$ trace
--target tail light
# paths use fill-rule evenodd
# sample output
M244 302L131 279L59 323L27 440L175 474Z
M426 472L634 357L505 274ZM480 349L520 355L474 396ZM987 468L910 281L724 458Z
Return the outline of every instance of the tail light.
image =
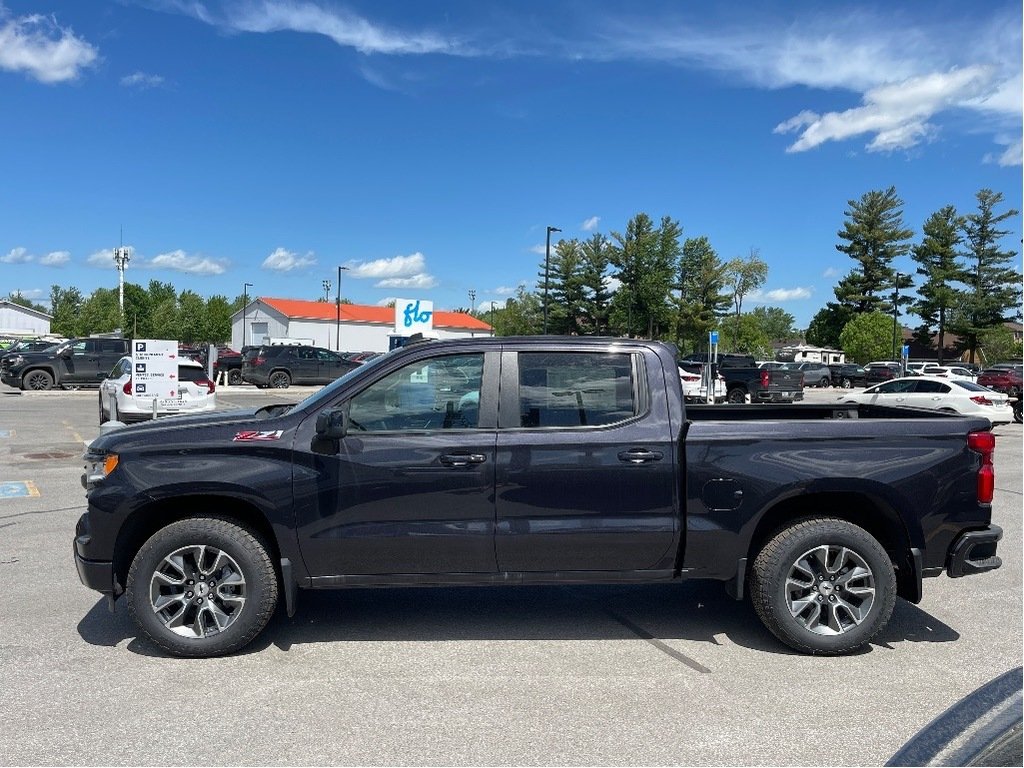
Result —
M994 471L993 458L995 443L995 435L991 432L973 432L968 434L968 449L981 454L982 464L977 473L977 502L982 503L991 503L994 495Z
M132 380L130 376L129 378L123 386L122 390L125 395L131 396L133 392L132 385Z
M993 402L983 395L978 395L970 398L971 401L979 405L985 406L989 406L993 405Z
M262 365L266 363L266 359L260 356L256 356L258 357L253 358L251 363L254 367Z
M769 370L765 369L761 371L760 378L760 383L763 388L768 388L770 385L770 379Z
M207 379L197 379L194 383L199 386L207 386L208 390L208 394L214 394L216 386L213 380Z

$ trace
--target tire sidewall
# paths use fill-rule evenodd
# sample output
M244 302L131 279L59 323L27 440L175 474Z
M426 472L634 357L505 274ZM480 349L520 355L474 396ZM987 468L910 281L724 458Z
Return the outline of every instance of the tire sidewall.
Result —
M835 519L819 519L812 521L802 521L811 523L785 539L767 567L768 589L774 621L762 615L762 619L779 639L794 648L813 653L831 655L845 653L867 644L888 622L895 602L896 584L893 568L886 551L867 531L851 523ZM824 544L844 546L856 552L867 564L872 571L876 593L874 602L867 616L859 626L837 635L819 635L801 626L790 614L786 591L786 577L798 558L806 552ZM762 564L760 555L755 564L756 569ZM761 608L755 603L758 613L762 614Z
M220 518L190 518L173 523L155 533L142 547L136 555L129 570L126 595L130 614L143 633L153 642L173 655L195 657L215 656L232 652L249 643L265 626L271 615L261 608L269 602L276 605L277 591L276 576L265 546L248 530ZM180 548L203 543L224 551L238 564L246 583L246 600L239 616L222 632L203 638L190 638L177 635L165 627L153 611L150 599L150 582L157 567L167 555Z

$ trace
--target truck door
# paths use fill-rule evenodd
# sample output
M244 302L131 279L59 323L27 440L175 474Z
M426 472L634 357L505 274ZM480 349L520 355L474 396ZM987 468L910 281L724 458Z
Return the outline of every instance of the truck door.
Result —
M335 456L311 452L311 440L315 433L316 414L304 421L296 438L297 460L295 494L299 543L308 569L313 576L392 574L475 574L496 572L494 549L494 464L498 352L468 351L431 356L425 353L382 375L329 407L347 407L351 425Z
M75 341L61 357L64 370L60 383L81 385L86 384L97 384L111 368L116 360L112 361L109 366L100 369L100 357L97 339L84 339Z
M503 353L496 486L497 520L495 546L499 570L507 572L627 571L672 569L678 532L675 446L670 430L664 381L658 357L623 351L567 351L563 349L548 351L507 351ZM647 364L658 366L654 385L647 387Z

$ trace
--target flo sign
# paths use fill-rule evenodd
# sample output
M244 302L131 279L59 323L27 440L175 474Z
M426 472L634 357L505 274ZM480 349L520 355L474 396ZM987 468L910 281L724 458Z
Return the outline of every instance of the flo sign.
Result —
M430 332L433 327L433 305L432 301L397 299L395 303L395 334L402 336L407 336L417 333Z

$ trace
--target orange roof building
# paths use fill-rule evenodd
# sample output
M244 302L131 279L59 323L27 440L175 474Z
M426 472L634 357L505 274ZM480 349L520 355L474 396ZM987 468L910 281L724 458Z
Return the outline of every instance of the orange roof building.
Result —
M343 352L370 351L387 351L395 332L395 308L350 304L340 304L340 318L334 302L313 301L264 297L256 297L232 316L232 344L233 349L288 339ZM457 338L493 335L491 325L464 312L434 311L433 330L438 338Z

